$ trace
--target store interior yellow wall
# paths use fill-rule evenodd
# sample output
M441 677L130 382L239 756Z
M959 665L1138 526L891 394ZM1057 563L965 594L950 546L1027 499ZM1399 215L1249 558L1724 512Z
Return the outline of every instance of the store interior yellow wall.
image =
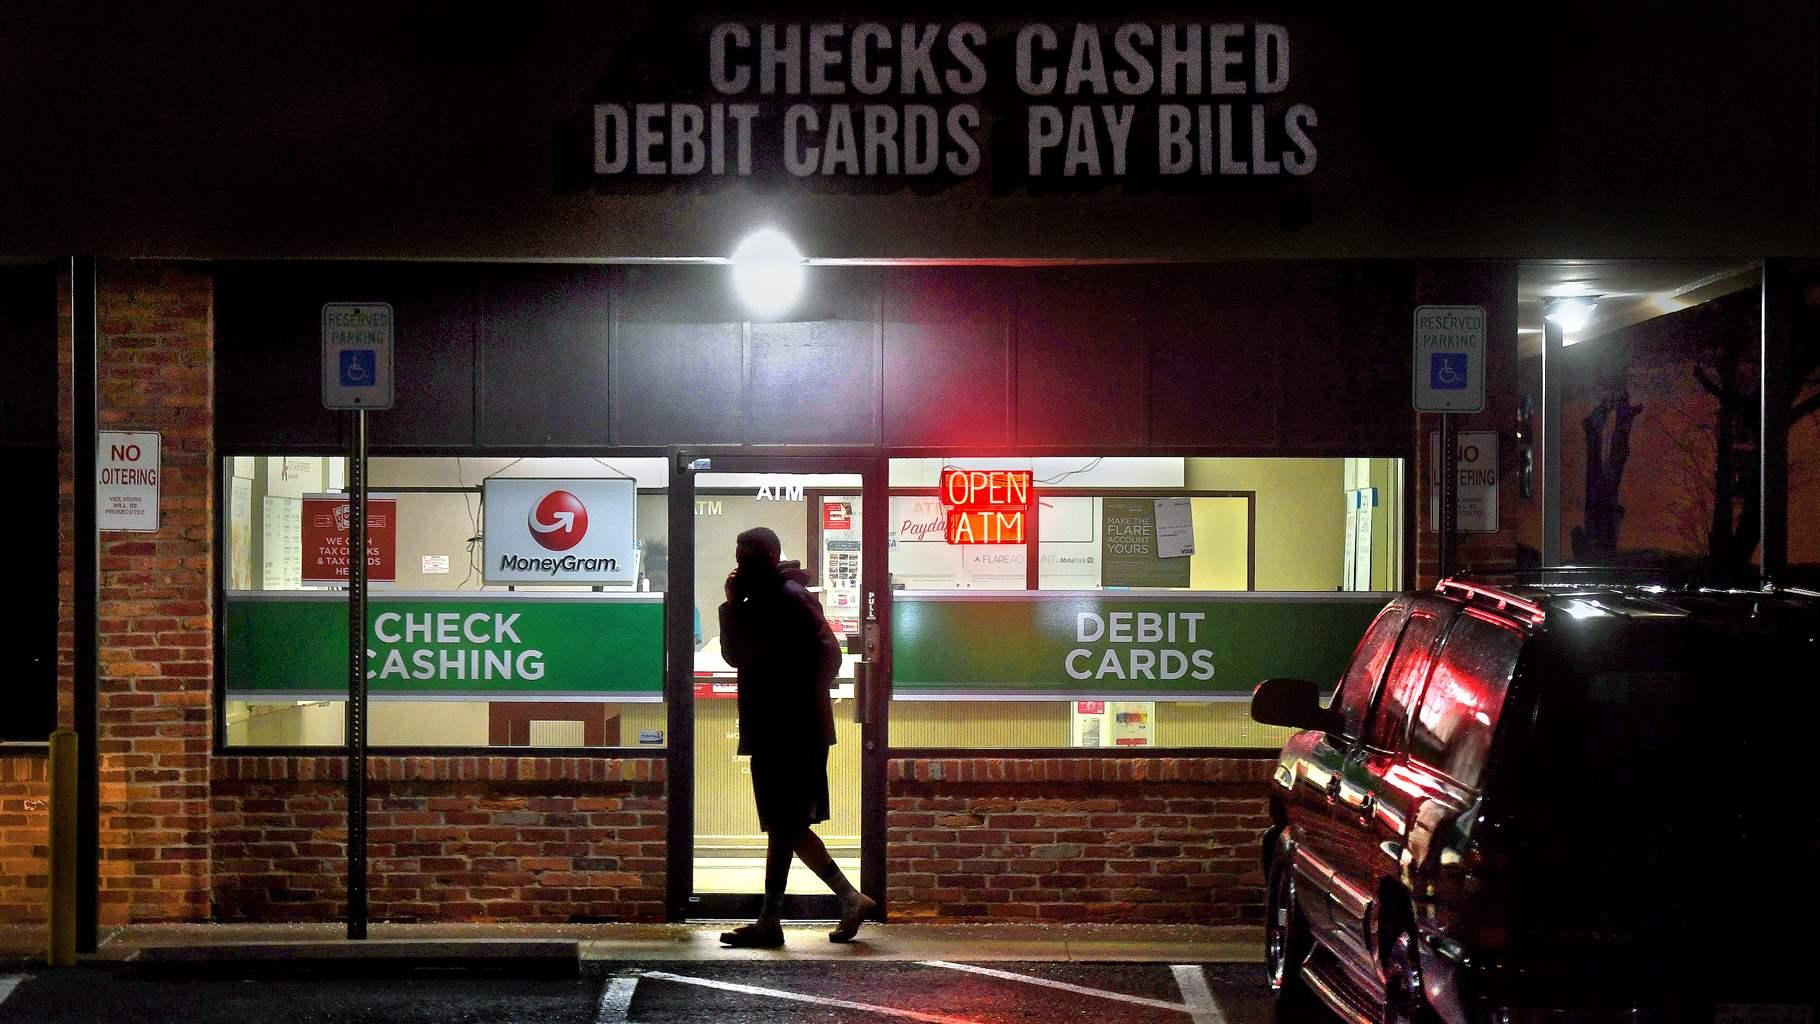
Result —
M1343 543L1345 523L1344 459L1191 458L1186 460L1186 484L1189 489L1251 491L1256 492L1256 588L1260 590L1333 591L1340 585L1344 562Z

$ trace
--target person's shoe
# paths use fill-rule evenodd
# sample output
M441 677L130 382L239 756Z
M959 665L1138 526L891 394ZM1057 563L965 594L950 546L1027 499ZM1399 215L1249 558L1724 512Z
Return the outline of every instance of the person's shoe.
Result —
M780 923L759 921L721 934L719 939L724 945L734 948L753 948L770 949L779 948L784 945L784 937Z
M842 899L842 911L837 927L829 933L829 941L836 943L845 943L853 940L865 918L876 908L876 902L869 897L856 891L852 900Z

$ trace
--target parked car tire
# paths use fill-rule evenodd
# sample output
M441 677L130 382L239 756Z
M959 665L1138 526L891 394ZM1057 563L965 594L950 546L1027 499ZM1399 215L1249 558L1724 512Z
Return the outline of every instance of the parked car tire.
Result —
M1422 981L1418 941L1413 927L1405 926L1391 940L1385 951L1385 1004L1381 1017L1385 1024L1439 1024L1439 1017L1427 1003Z
M1312 932L1297 903L1295 875L1291 863L1290 846L1280 839L1269 870L1266 909L1266 979L1279 1008L1298 1008L1311 1002L1312 998L1303 975L1303 965L1313 947Z

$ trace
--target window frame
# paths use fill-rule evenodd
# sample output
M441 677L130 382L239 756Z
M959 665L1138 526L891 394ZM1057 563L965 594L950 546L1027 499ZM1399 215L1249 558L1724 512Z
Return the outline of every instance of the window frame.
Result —
M298 745L230 745L227 741L225 616L221 614L227 599L225 546L230 535L231 502L218 497L211 548L217 559L211 582L215 612L213 617L212 757L348 757L351 747L346 743ZM668 736L664 746L554 747L474 745L368 745L369 757L485 757L621 759L666 757L670 746ZM644 449L593 449L583 450L513 449L466 451L418 447L369 451L369 458L544 458L593 457L602 459L667 456L667 452ZM250 451L216 449L211 452L218 485L227 478L234 457L348 458L347 450L325 450L316 446L262 446ZM386 493L481 493L482 481L469 487L421 485L385 488ZM667 488L638 488L638 494L669 493Z

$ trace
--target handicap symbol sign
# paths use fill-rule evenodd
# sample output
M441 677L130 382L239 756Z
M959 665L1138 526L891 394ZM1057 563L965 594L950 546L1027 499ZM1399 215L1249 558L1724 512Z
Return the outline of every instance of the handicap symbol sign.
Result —
M370 387L376 383L376 352L372 349L344 349L339 354L340 384L344 387Z
M1468 385L1468 354L1464 352L1433 352L1431 356L1431 388L1438 390L1465 390Z

